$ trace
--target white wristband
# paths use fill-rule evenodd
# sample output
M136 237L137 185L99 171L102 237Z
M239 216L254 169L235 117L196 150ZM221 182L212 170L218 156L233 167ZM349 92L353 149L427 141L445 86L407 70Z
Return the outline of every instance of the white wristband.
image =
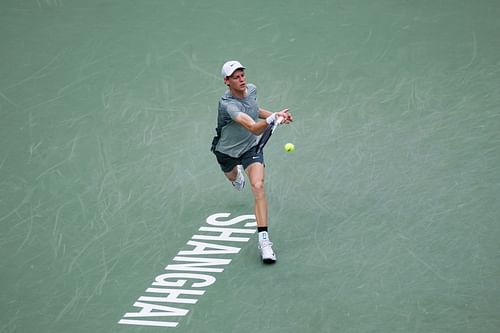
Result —
M266 119L267 124L271 124L275 122L276 118L276 113L273 113L268 117Z

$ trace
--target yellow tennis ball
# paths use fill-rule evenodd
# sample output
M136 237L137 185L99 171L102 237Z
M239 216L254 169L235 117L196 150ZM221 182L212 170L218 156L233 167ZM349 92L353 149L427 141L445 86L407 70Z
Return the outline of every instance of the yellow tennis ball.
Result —
M295 149L295 148L294 144L290 143L286 143L284 147L285 151L289 152L293 152Z

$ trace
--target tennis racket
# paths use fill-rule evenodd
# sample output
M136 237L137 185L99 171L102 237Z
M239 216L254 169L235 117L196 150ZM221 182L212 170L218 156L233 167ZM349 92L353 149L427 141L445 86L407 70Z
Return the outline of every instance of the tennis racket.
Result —
M263 152L262 151L264 147L275 130L278 126L282 122L284 118L280 116L281 117L278 117L274 123L268 125L267 127L262 134L258 142L256 152L257 150L257 153Z

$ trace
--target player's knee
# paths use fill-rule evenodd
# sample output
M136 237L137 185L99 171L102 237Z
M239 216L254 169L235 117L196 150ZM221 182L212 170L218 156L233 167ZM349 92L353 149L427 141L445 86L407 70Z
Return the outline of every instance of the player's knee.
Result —
M264 192L264 182L263 180L259 180L259 181L252 182L252 188L253 192L257 195L258 194L263 194Z

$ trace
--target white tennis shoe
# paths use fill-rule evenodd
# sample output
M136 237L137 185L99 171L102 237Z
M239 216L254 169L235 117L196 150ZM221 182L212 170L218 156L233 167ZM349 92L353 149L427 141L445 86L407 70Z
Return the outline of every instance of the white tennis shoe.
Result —
M232 182L233 187L237 190L239 191L243 190L243 189L245 185L245 178L243 174L242 167L243 166L239 165L237 167L238 173L235 181Z
M273 244L273 243L268 240L262 240L264 241L259 241L259 245L258 247L260 251L263 262L267 264L271 264L276 262L276 256L272 248Z

